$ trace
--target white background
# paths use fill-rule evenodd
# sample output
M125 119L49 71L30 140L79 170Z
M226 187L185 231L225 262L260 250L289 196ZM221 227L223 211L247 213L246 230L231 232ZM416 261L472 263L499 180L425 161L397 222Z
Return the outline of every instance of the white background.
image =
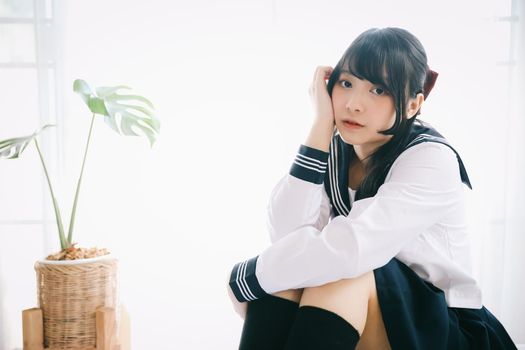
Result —
M55 152L58 165L51 171L67 223L90 120L89 110L72 91L73 79L82 78L94 86L126 84L153 101L162 124L159 140L151 149L146 139L118 136L100 120L96 121L78 206L75 239L82 246L107 246L120 260L121 299L130 311L133 349L232 349L237 347L243 322L232 310L226 291L226 279L234 263L258 255L269 243L265 222L265 210L271 189L290 167L300 144L305 140L313 117L307 89L317 65L334 65L354 38L369 27L400 26L413 32L425 46L431 67L440 74L420 118L433 124L461 153L473 185L470 208L476 275L484 291L484 304L502 321L516 341L525 342L525 334L518 317L525 312L525 305L518 293L524 282L517 265L523 265L523 239L509 233L522 219L508 214L521 208L508 196L511 167L524 168L512 158L511 134L524 129L512 102L509 75L510 24L497 18L510 15L510 1L314 1L269 0L247 1L164 1L55 1L58 104L56 117L59 127L42 136L60 140ZM33 261L59 247L48 196L35 149L31 145L18 161L0 161L0 209L4 223L0 228L0 349L10 350L21 346L20 310L36 305ZM11 80L0 96L0 105L8 105L10 115L0 115L0 139L28 134L39 127L37 108L8 95L18 84ZM22 224L24 220L40 220L44 216L48 225Z

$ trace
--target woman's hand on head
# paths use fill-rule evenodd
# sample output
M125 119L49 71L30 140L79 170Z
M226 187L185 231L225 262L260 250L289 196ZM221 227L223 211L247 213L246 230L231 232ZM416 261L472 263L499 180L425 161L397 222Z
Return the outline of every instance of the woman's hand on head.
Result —
M333 71L333 68L329 66L318 66L315 71L313 80L310 86L309 91L314 110L314 114L315 122L320 121L330 121L335 124L334 119L334 115L332 101L328 93L326 80L329 78Z

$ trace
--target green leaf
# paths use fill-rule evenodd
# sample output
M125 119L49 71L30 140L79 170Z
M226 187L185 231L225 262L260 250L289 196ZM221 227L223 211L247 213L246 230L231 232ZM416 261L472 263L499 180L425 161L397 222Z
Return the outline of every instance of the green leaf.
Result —
M111 127L115 132L120 133L120 130L119 130L116 122L115 119L108 116L105 116L104 121L107 125Z
M104 116L105 123L115 131L122 135L131 136L140 136L141 134L147 137L152 147L160 131L160 122L156 117L154 111L154 107L150 100L140 95L118 93L122 90L130 90L128 86L122 85L110 87L98 87L93 91L85 81L78 79L74 81L74 91L79 94L89 108L92 113Z
M130 100L134 100L142 102L149 106L150 108L154 108L153 104L147 99L144 97L137 95L118 95L118 97L111 96L107 96L105 100L112 101L117 100L121 101Z
M117 90L122 89L126 89L130 90L131 88L127 86L123 85L118 85L120 86L108 87L100 87L96 88L96 92L97 96L104 98L114 94Z
M73 84L73 88L74 92L75 92L81 96L85 103L88 103L90 96L93 95L93 94L87 83L85 81L80 79L76 79Z
M95 114L104 115L104 116L108 115L108 112L105 106L104 100L97 97L89 98L88 105L92 113Z
M41 161L47 182L49 186L51 196L53 204L61 246L62 249L66 248L66 244L63 227L60 211L51 183L49 175L36 137L46 128L56 126L53 124L47 124L30 135L0 141L0 159L9 159L18 158L30 142L34 141L37 150Z
M23 151L24 151L28 144L46 128L56 126L53 124L47 124L32 134L27 136L19 137L0 141L0 159L13 159L18 158Z

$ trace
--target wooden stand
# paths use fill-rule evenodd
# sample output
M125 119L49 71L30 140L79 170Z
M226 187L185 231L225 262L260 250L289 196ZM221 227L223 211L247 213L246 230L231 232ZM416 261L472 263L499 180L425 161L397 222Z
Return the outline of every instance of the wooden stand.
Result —
M130 323L129 316L124 306L121 304L121 323L119 335L117 339L116 328L115 311L113 308L103 307L98 308L96 312L96 348L86 349L77 349L80 350L130 350ZM43 320L42 310L38 308L23 310L22 314L23 326L23 350L53 350L50 348L44 348L44 343Z

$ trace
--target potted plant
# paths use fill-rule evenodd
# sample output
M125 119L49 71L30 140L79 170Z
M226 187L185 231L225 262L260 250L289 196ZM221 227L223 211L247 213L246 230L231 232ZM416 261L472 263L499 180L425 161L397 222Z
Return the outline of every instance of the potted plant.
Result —
M45 125L31 135L0 141L0 159L17 159L32 141L40 158L51 196L57 227L60 244L60 250L35 263L37 277L38 304L43 316L43 341L45 347L74 349L96 347L96 327L95 316L97 308L110 307L118 310L117 279L117 260L105 249L76 247L73 238L75 219L81 184L96 115L103 117L106 124L119 134L131 136L146 136L152 147L160 130L160 123L155 116L153 103L141 95L118 93L130 87L125 86L99 87L93 91L85 81L76 79L72 88L82 99L88 107L92 114L90 126L79 178L77 184L67 231L63 223L62 216L45 162L38 141L39 134L54 125Z

